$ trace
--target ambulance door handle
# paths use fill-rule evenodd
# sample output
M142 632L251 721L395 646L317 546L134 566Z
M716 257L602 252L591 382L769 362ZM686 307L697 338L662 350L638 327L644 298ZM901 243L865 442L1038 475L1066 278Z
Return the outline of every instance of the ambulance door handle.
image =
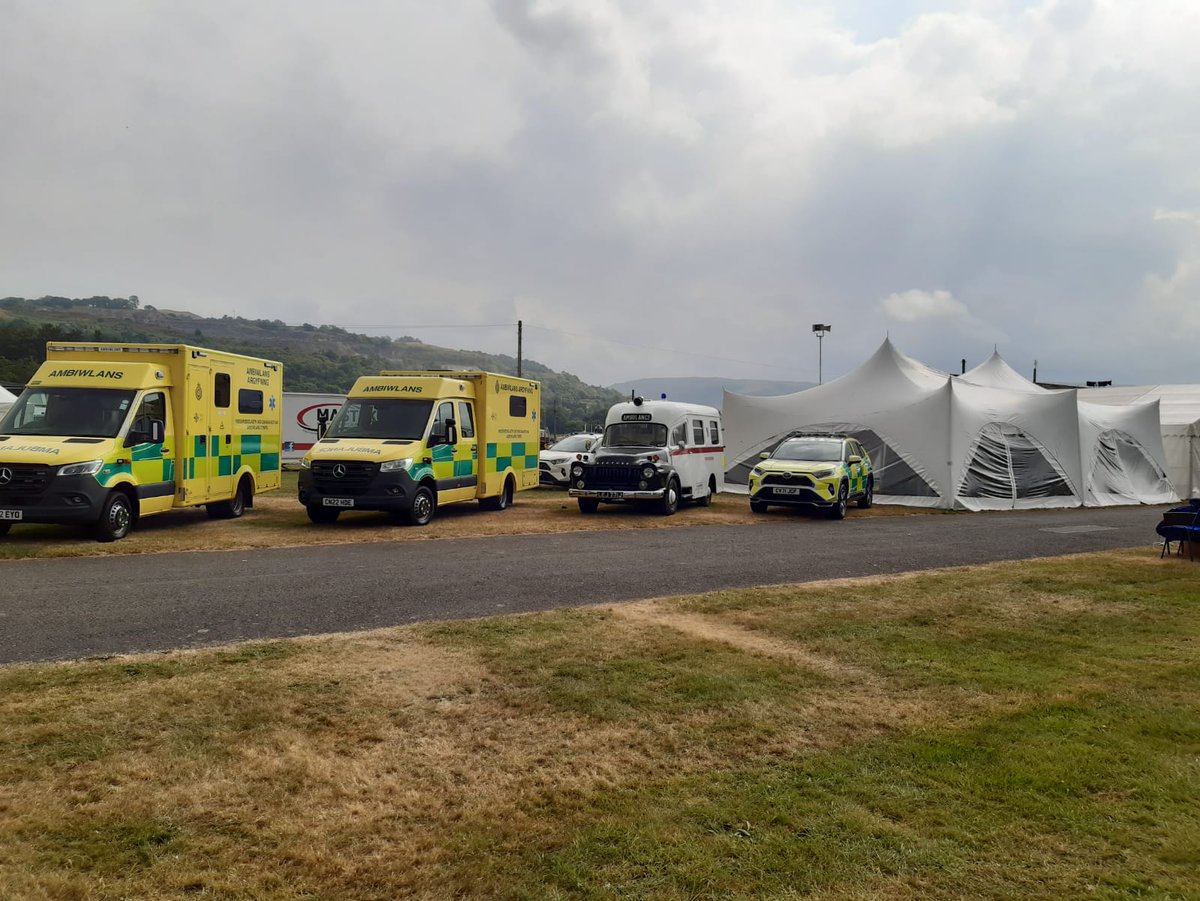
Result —
M227 445L231 444L231 434L227 434L223 437L225 437L225 442Z

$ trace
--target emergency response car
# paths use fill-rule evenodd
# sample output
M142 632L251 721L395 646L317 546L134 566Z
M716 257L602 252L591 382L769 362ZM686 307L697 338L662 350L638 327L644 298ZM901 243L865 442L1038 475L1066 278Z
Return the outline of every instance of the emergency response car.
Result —
M749 473L749 493L751 510L757 513L765 512L772 505L822 509L833 519L844 519L849 500L856 500L859 508L872 507L874 491L874 475L869 455L856 439L843 435L815 434L789 437L780 443L773 452L763 452L760 462Z
M313 523L333 523L346 510L384 511L415 525L426 525L441 505L477 499L484 508L503 510L513 502L515 492L539 486L540 384L534 381L481 371L403 371L358 378L325 434L301 460L298 496Z
M712 407L661 400L649 402L639 397L614 405L607 414L604 435L589 460L571 464L569 495L578 499L579 509L586 514L594 513L601 502L647 502L655 504L663 515L674 514L682 500L706 507L724 484L724 435L719 411Z
M134 344L90 344L50 342L46 360L0 423L0 536L17 523L78 523L92 526L99 541L122 539L140 518L180 507L204 505L213 518L235 518L252 505L255 494L280 487L282 364L188 345Z
M564 489L569 486L570 466L573 462L584 460L601 438L600 434L588 433L580 433L563 438L539 453L540 484Z

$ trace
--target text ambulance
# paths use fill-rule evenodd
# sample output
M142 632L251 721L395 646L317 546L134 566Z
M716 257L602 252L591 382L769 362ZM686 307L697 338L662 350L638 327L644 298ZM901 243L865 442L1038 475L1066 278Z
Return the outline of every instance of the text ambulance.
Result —
M89 524L100 541L123 539L139 518L180 507L204 505L212 518L235 518L252 505L255 493L280 487L282 364L185 345L131 344L73 344L52 342L47 345L47 359L0 423L0 534L6 534L15 522Z
M569 494L577 499L581 513L595 513L600 502L653 502L664 515L673 515L682 499L706 507L724 484L724 435L719 411L712 407L667 401L646 401L636 396L632 401L615 404L607 414L604 435L589 461L574 462L570 468Z
M414 525L427 525L439 505L478 499L483 507L503 510L512 503L515 491L538 487L540 385L536 382L488 372L403 371L358 378L326 433L301 460L299 498L313 523L333 523L344 510L385 511Z

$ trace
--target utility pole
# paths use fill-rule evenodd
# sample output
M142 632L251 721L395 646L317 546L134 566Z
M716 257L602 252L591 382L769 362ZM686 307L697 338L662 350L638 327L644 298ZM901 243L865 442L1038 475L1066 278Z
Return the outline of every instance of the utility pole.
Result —
M812 332L818 337L819 357L819 367L818 371L819 377L819 384L823 384L822 361L822 340L825 334L832 330L832 326L827 324L812 324Z
M523 332L523 324L521 320L518 320L517 327L517 378L522 377L522 354Z

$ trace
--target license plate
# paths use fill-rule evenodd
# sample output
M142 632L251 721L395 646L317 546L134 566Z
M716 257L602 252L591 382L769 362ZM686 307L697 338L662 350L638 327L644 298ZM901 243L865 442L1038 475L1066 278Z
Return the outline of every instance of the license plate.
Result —
M597 493L599 499L622 499L624 496L624 492L618 491L603 491Z
M327 497L323 499L323 505L329 507L334 507L349 508L354 506L354 500L351 498L335 498Z
M13 521L19 521L23 519L23 510L5 509L0 509L0 520Z
M802 489L798 487L775 487L773 490L776 495L797 495L801 494Z

